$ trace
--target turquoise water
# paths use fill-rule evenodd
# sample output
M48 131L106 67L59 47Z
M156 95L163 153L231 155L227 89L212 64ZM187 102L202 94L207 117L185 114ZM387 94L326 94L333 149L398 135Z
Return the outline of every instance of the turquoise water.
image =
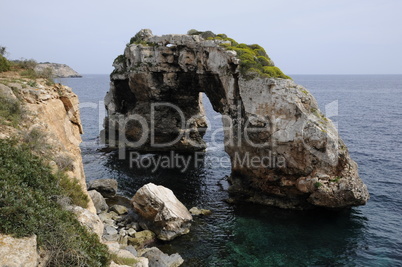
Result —
M331 119L338 124L340 135L348 146L352 157L358 163L361 177L368 186L371 198L367 205L340 212L305 212L289 211L252 205L228 205L222 200L228 197L224 177L230 174L230 168L222 168L208 158L226 156L221 145L224 136L218 134L217 145L210 144L204 156L204 165L190 167L184 174L179 169L160 169L153 173L150 169L130 168L128 160L119 160L115 153L107 154L99 151L98 137L104 114L102 100L109 86L108 75L86 75L81 79L62 79L63 83L71 86L78 95L82 104L81 113L84 129L82 152L87 179L114 178L118 180L120 194L130 197L144 184L150 182L163 185L173 190L178 198L189 208L196 206L212 210L212 215L195 219L190 234L168 243L158 243L159 247L167 253L179 252L185 260L185 266L402 266L402 230L400 225L402 208L402 107L402 75L293 75L294 80L311 91L318 101L322 110L329 104L337 102L338 114L331 113ZM207 100L206 109L211 126L204 139L209 143L213 131L222 125ZM158 157L158 155L147 155L147 157Z

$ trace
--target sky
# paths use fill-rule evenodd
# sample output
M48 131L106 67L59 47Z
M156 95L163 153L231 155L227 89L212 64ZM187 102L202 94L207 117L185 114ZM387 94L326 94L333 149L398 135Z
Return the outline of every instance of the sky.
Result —
M241 43L253 44L257 43L264 47L275 64L288 74L402 74L402 0L230 0L205 0L201 1L185 0L154 1L120 0L71 0L67 1L43 0L0 0L0 46L7 47L8 59L34 59L39 62L53 62L67 64L82 74L109 74L113 69L112 65L114 58L123 53L126 44L140 29L149 28L156 35L173 33L184 34L190 29L196 29L200 31L210 30L216 33L224 33Z

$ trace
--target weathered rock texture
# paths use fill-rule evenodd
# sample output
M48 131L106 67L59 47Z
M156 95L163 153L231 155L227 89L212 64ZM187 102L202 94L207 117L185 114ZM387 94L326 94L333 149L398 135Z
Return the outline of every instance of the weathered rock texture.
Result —
M187 234L190 230L192 217L187 209L175 196L171 190L162 186L158 186L150 182L149 184L145 185L137 191L132 200L133 206L137 213L142 217L144 228L148 228L157 234L158 238L166 241L171 240L180 235Z
M82 77L80 74L67 65L66 64L50 63L40 63L35 67L35 71L40 72L41 72L48 68L52 70L52 74L57 78L77 78Z
M232 165L231 186L230 191L238 198L248 201L281 207L302 209L316 207L341 208L365 204L369 197L367 189L359 177L356 163L350 158L346 146L338 136L337 131L332 122L321 113L314 98L306 89L289 79L267 78L245 76L239 69L240 61L234 51L229 51L220 45L223 41L215 40L205 40L198 35L173 35L153 36L150 30L142 30L137 36L137 42L127 46L123 54L114 61L115 69L111 75L111 87L105 99L108 116L105 121L106 137L111 146L128 146L140 151L156 151L173 150L192 151L205 149L205 144L202 138L205 131L206 124L200 96L202 92L208 96L214 109L224 115L223 120L225 140L225 149L231 159ZM178 108L183 112L181 117Z
M34 267L38 266L39 260L39 256L37 248L37 243L36 236L29 237L25 238L14 238L10 236L6 235L0 234L0 266L5 267Z

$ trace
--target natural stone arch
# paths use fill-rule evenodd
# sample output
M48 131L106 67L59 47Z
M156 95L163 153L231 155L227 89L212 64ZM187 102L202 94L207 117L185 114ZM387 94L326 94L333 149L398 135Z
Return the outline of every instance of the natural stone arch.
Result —
M232 159L231 192L243 200L286 208L310 208L314 206L338 208L364 204L368 199L368 190L358 176L356 163L350 159L346 146L338 136L333 123L321 113L313 96L304 88L287 79L261 77L257 74L241 72L239 67L240 61L235 51L228 50L220 44L226 41L216 40L204 40L200 35L173 35L153 36L149 30L143 30L137 34L133 43L127 46L123 55L119 56L114 63L115 70L111 75L111 88L104 100L109 115L105 121L106 136L113 146L115 140L119 141L119 146L127 146L140 151L160 151L173 150L186 152L205 149L205 143L202 139L207 126L200 96L200 92L205 92L215 110L223 115L225 150ZM173 141L169 146L159 146ZM152 130L146 131L145 126L149 126Z

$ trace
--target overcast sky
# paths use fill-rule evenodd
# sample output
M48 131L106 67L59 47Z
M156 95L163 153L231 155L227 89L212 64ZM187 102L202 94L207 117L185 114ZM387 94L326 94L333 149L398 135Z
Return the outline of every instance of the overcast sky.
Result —
M149 28L157 35L172 33L186 33L189 29L210 30L216 33L224 33L240 42L251 44L257 43L263 46L278 67L288 74L402 74L402 0L260 0L233 0L229 1L211 0L196 1L190 0L149 1L125 0L71 0L67 1L43 0L0 0L0 46L7 46L9 59L32 58L38 61L47 61L67 64L82 74L106 74L111 72L113 59L123 52L126 44L135 33L144 28Z

